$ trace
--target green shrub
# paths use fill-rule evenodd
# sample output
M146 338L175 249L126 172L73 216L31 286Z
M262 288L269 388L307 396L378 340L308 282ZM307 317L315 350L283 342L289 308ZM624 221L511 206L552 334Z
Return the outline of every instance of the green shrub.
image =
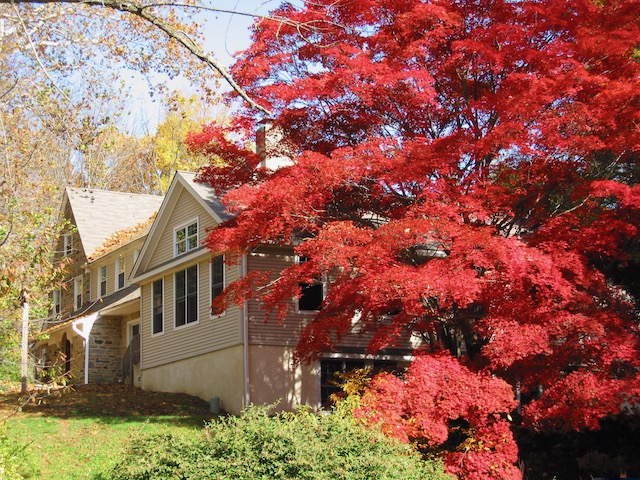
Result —
M118 480L185 479L285 479L404 480L439 480L448 479L439 465L423 461L411 448L384 437L379 432L367 429L350 415L349 408L343 407L326 416L302 410L296 413L281 413L270 417L268 407L251 407L238 417L223 417L209 424L205 430L192 435L165 434L141 437L133 441L114 468L94 478Z

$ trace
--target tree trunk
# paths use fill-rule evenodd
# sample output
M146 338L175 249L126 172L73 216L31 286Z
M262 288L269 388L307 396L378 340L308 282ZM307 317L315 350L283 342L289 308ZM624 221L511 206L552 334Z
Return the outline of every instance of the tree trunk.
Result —
M21 357L21 394L27 393L28 356L29 326L29 305L27 292L24 289L21 293L22 316L22 320Z

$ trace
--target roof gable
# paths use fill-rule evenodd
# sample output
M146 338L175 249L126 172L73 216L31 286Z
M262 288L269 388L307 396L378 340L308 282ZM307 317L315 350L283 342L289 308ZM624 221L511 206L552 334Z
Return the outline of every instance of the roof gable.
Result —
M67 187L65 191L65 201L69 203L86 258L91 258L107 239L119 231L129 229L148 220L161 206L164 197L159 196L92 189L84 189Z
M215 190L208 184L195 181L197 174L192 172L178 171L173 179L180 182L191 191L195 198L208 209L218 224L233 217L227 212L219 197L215 194Z
M195 182L197 174L192 172L177 171L170 185L162 205L152 225L141 252L131 274L132 282L138 281L141 275L147 276L147 269L155 270L159 267L152 265L152 260L163 236L176 225L168 225L179 202L184 202L184 195L188 195L195 203L200 205L202 211L212 219L214 224L219 224L233 217L226 212L222 203L216 195L214 189L209 185ZM174 260L178 262L186 258L190 258L188 254ZM165 248L161 248L164 253L160 255L163 259L166 255ZM212 222L205 222L201 220L201 225ZM169 260L172 264L174 259ZM200 241L204 240L201 236ZM166 239L162 244L166 243Z

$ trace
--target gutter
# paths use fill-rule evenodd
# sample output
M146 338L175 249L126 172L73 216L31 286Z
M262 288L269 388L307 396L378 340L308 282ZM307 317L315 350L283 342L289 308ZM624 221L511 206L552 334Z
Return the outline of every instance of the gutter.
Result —
M249 352L248 319L248 303L246 299L242 306L243 337L243 364L244 390L243 407L250 405L250 397L249 388L250 384L249 377ZM241 266L242 270L241 274L244 279L247 275L248 265L247 254L242 254L242 264Z
M89 339L93 325L100 315L96 312L84 317L73 321L71 325L73 330L84 339L85 352L84 359L84 384L89 384Z

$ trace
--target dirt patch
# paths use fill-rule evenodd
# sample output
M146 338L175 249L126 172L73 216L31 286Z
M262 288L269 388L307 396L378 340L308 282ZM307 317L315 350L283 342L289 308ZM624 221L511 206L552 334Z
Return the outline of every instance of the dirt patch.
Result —
M29 397L12 390L0 393L0 418L4 418L21 409L22 414L32 415L53 416L64 418L82 416L144 417L170 415L201 417L205 418L210 417L209 404L201 399L186 394L144 391L128 385L112 384L92 384L71 387L48 393L44 391L31 391Z

